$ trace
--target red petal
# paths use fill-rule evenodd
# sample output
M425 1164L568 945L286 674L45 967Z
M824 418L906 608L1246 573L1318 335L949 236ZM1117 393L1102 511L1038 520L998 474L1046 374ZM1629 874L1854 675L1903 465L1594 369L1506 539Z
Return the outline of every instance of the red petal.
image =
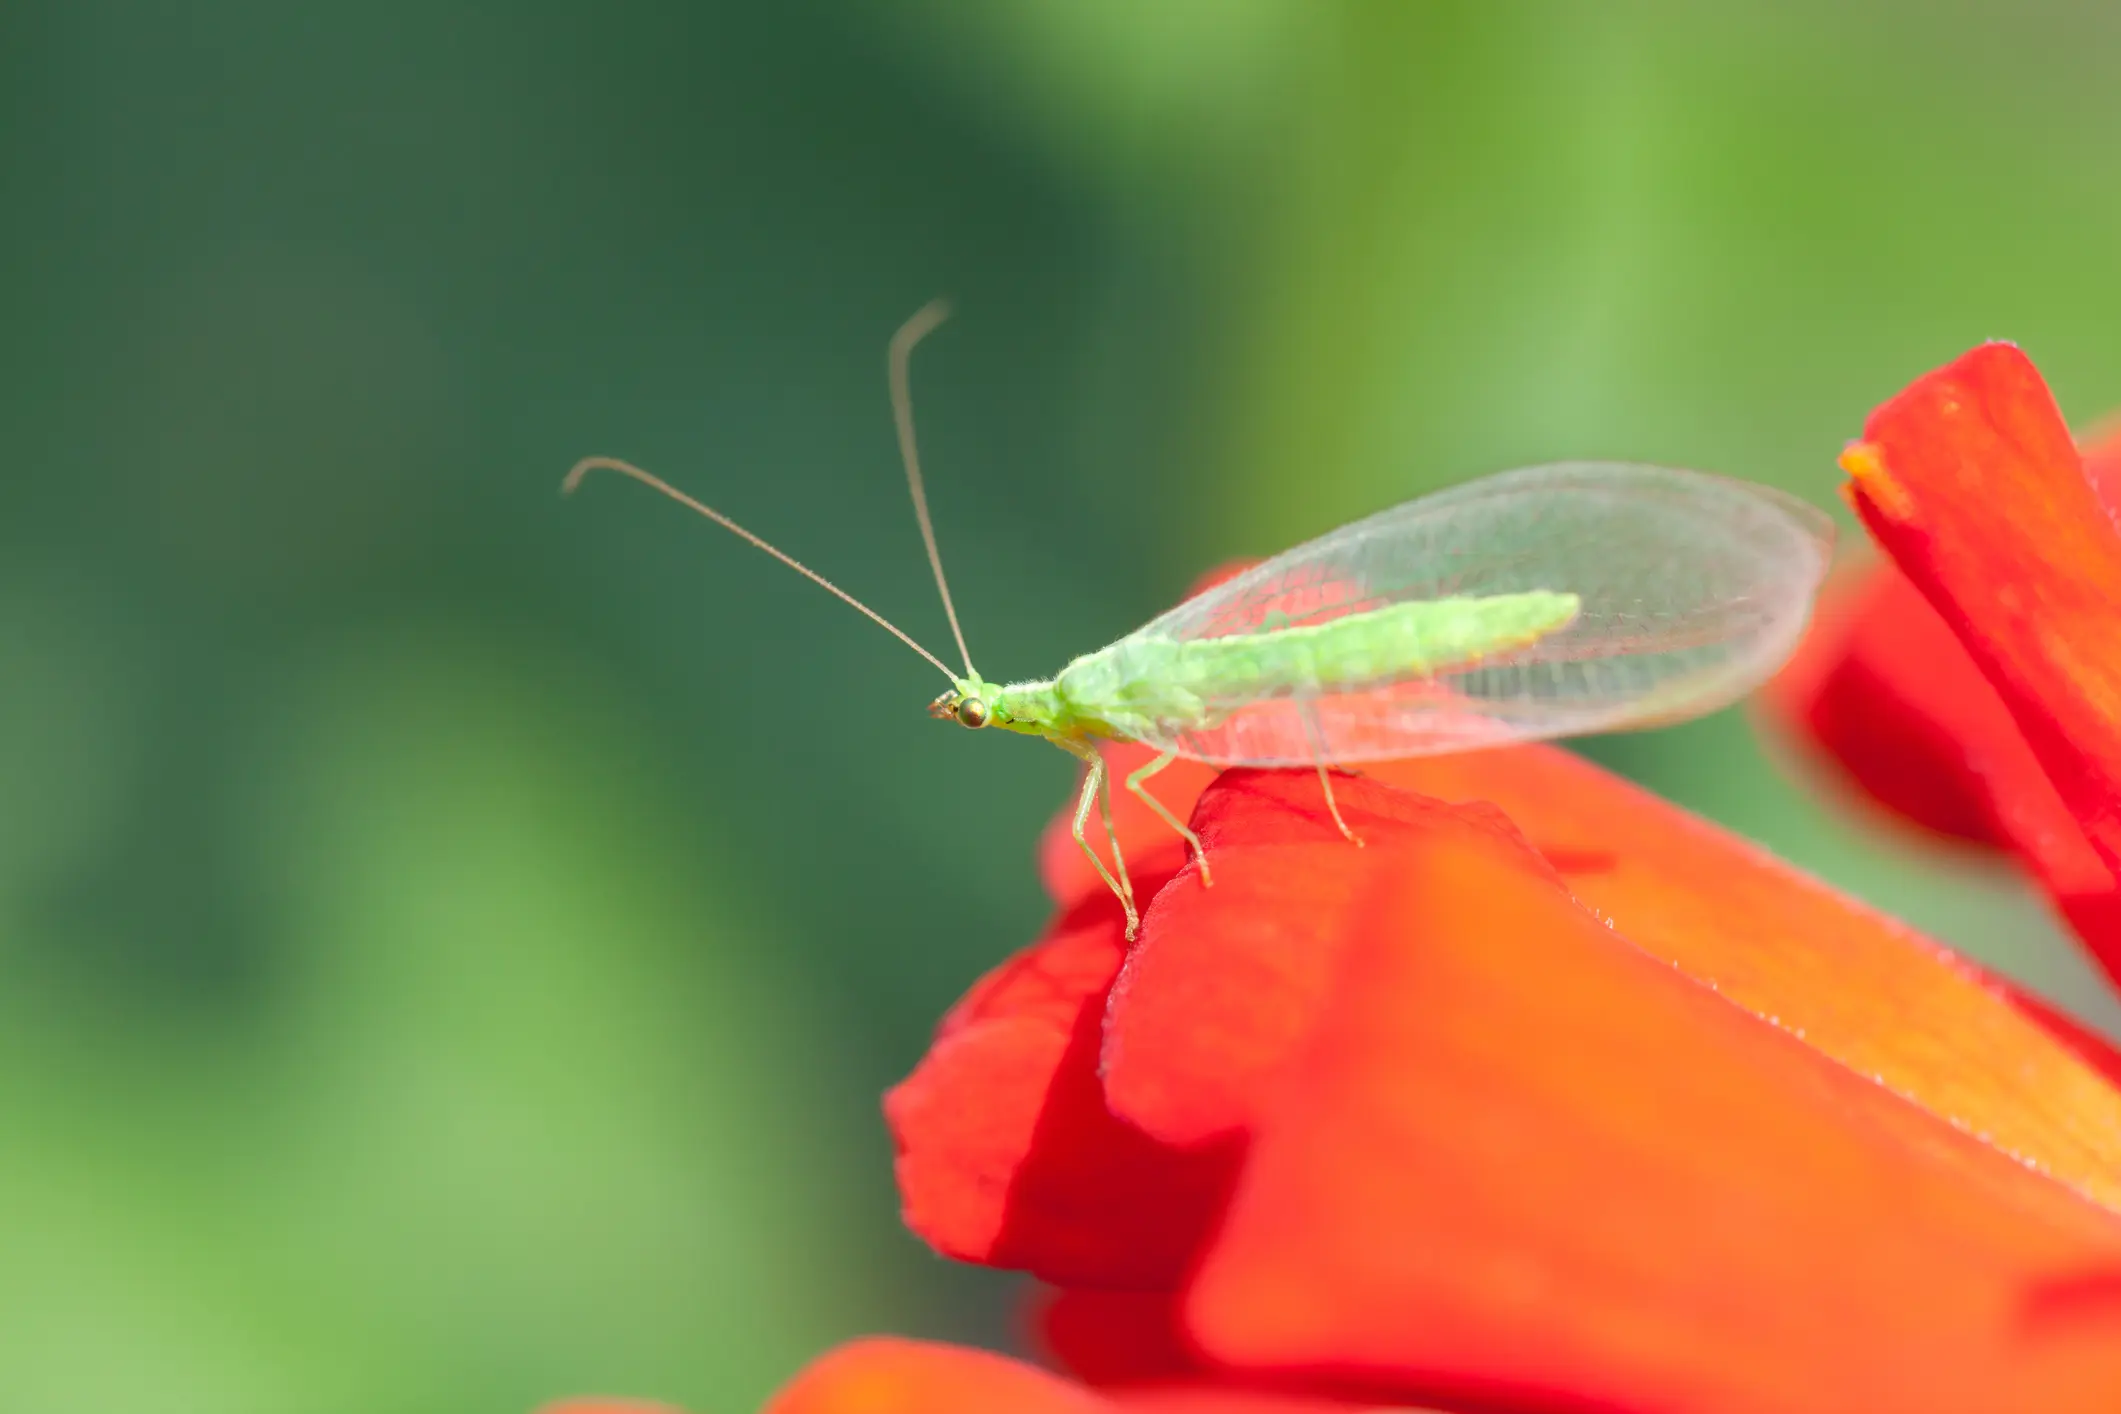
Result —
M761 1414L1109 1414L1115 1406L1094 1393L1041 1370L988 1352L927 1342L881 1337L861 1340L839 1347L811 1364L767 1404Z
M884 1109L898 1147L897 1176L907 1225L944 1254L964 1260L1027 1270L1056 1282L1125 1287L1168 1286L1190 1258L1227 1191L1235 1154L1226 1146L1185 1153L1153 1140L1109 1113L1095 1072L1106 993L1126 948L1116 904L1100 897L1080 906L1048 939L991 974L946 1020L934 1045L915 1072L887 1095Z
M1863 790L1890 808L1931 828L2013 848L2095 955L2121 976L2121 885L2088 839L2005 704L1949 625L1898 570L1888 566L1871 571L1863 587L1828 599L1804 648L1767 695L1773 709L1827 752ZM2085 451L2084 476L2110 515L2121 483L2121 438L2111 438ZM1869 454L1857 452L1857 464L1870 467ZM1979 372L1977 355L1960 364Z
M1914 935L1653 796L1556 749L1531 748L1392 765L1391 774L1445 797L1487 796L1518 818L1576 891L1661 962L1650 975L1702 981L1758 1016L1774 1015L1805 1044L1859 1076L1918 1132L1900 1148L1963 1145L1960 1129L2050 1175L2061 1206L2098 1213L2066 1190L2121 1200L2121 1064L2108 1046L2054 1018L2027 1012L2006 989ZM1344 780L1336 789L1370 846L1358 852L1336 836L1310 773L1231 773L1195 814L1219 868L1216 889L1203 892L1190 874L1158 900L1110 1026L1112 1098L1184 1139L1259 1124L1261 1103L1278 1115L1321 1008L1343 1004L1348 984L1318 970L1346 960L1348 929L1321 933L1319 916L1354 917L1367 875L1419 841L1449 838L1489 847L1535 889L1552 877L1489 809L1458 810L1400 796L1373 781ZM1077 916L1076 927L1106 929L1095 947L1072 942L1074 928L985 983L949 1022L930 1067L965 1084L995 1083L999 1071L951 1049L995 1024L1033 1017L1052 1035L1083 1020L1122 952L1108 901L1096 899ZM1094 1109L1095 1120L1054 1155L1026 1139L981 1152L963 1189L1011 1196L1020 1164L1036 1174L1020 1191L1103 1194L1123 1216L1136 1183L1114 1156L1142 1155L1143 1134ZM1130 1265L1125 1251L1095 1250L1082 1279L1167 1283L1217 1205L1204 1186L1164 1211L1188 1232L1150 1264ZM1017 1252L1065 1251L1096 1219L1062 1209L1045 1232L1043 1203L994 1208L1012 1227ZM2106 1276L2094 1268L2027 1297L2042 1320L2102 1318ZM1084 1031L1018 1096L1035 1131L1042 1105L1089 1082ZM1698 1204L1726 1183L1744 1202L1754 1171L1724 1172L1721 1135L1683 1177L1701 1187ZM1535 1000L1579 991L1566 972L1528 970L1514 980ZM1127 1215L1129 1241L1152 1241L1156 1220ZM1626 1031L1627 997L1615 993L1600 1014ZM1498 1034L1552 1059L1520 1026L1501 1025ZM1232 1087L1218 1070L1250 1065L1256 1084ZM1500 1106L1520 1082L1505 1069L1494 1077ZM1357 1179L1370 1168L1359 1152L1334 1164ZM1670 1275L1672 1252L1646 1249L1644 1262ZM1757 1030L1738 1009L1723 1007L1728 1025ZM1253 981L1225 988L1218 975L1243 969ZM1150 1145L1152 1176L1174 1154ZM1196 933L1235 945L1198 951ZM1177 965L1191 947L1199 965Z
M1327 815L1316 776L1307 772L1230 771L1202 799L1192 821L1210 853L1213 888L1189 872L1166 889L1144 920L1142 939L1113 995L1104 1051L1106 1097L1114 1110L1166 1142L1186 1146L1244 1130L1292 1048L1308 1035L1338 973L1336 946L1360 897L1353 884L1375 866L1379 847L1436 832L1474 833L1514 849L1527 871L1547 877L1550 869L1497 811L1485 806L1450 806L1357 777L1336 777L1335 796L1350 827L1372 847L1356 850Z
M2020 856L2096 956L2121 970L2121 891L2024 738L2008 708L1947 624L1895 566L1877 565L1827 598L1801 652L1766 694L1770 711L1823 752L1862 790L1889 809L1932 830L2010 849Z
M1643 950L1896 1093L2121 1211L2121 1086L2121 1061L2112 1047L2064 1023L2006 983L1897 922L1796 870L1740 838L1558 748L1532 747L1395 764L1389 771L1395 782L1447 800L1486 799L1502 809L1561 871L1574 894Z
M1761 706L1784 728L1825 753L1855 786L1896 815L1937 834L1997 849L2010 849L2009 832L1997 821L1991 744L2005 752L2009 764L2026 766L2068 818L1999 697L1928 602L1889 563L1838 574L1823 591L1802 645L1761 696Z
M1733 1411L2113 1409L2121 1404L2121 1220L1737 1008L1599 924L1504 839L1478 829L1379 831L1345 876L1358 897L1323 941L1338 955L1338 978L1319 1022L1267 1102L1242 1185L1188 1304L1192 1333L1212 1355L1238 1366L1336 1371L1409 1391L1603 1407Z
M850 1343L821 1357L767 1404L761 1414L1371 1414L1376 1406L1184 1384L1135 1390L1107 1397L1008 1358L968 1348L893 1338L871 1338Z
M2050 394L2032 364L2013 346L1991 343L1922 378L1876 411L1842 461L1852 475L1851 499L1872 533L1945 618L2010 707L2028 742L2108 869L2121 868L2121 557L2121 531L2093 486Z
M1383 764L1371 776L1447 801L1490 801L1517 824L1580 897L1643 948L1761 1017L1772 1018L1817 1049L2080 1188L2121 1209L2121 1091L2108 1076L2121 1070L2114 1048L2067 1024L1999 978L1705 821L1557 747L1527 747ZM1196 1037L1180 1022L1146 1042L1175 1061L1168 1080L1137 1067L1121 1074L1126 1113L1168 1138L1187 1138L1227 1125L1242 1106L1241 1084L1218 1078L1218 1065L1279 1054L1297 1029L1302 995L1315 995L1318 957L1296 931L1287 958L1254 960L1242 942L1255 917L1229 907L1233 943L1179 941L1169 955L1199 954L1201 963L1172 974L1209 996ZM1167 925L1161 902L1151 914L1126 1004L1184 1016L1141 990L1143 976L1157 976ZM1303 872L1351 867L1342 846L1290 866L1291 882L1258 885L1266 890L1303 888ZM1188 874L1170 892L1170 908L1187 907L1198 882ZM1238 967L1257 980L1257 1001L1233 981ZM1219 879L1201 905L1238 879ZM1307 816L1310 831L1332 830ZM1339 910L1326 896L1320 915ZM1174 809L1192 804L1172 792Z
M1077 1288L1044 1293L1032 1310L1032 1323L1043 1349L1075 1376L1096 1387L1171 1382L1200 1377L1203 1367L1179 1328L1175 1294L1168 1292L1109 1291Z

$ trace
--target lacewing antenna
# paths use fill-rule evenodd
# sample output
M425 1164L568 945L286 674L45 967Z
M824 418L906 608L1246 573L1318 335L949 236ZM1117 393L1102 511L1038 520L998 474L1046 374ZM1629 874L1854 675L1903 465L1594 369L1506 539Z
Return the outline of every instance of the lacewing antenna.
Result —
M592 456L575 463L562 483L563 494L572 494L591 470L604 469L620 473L644 484L700 514L783 563L848 604L890 632L955 682L957 676L934 655L874 610L821 575L722 514L637 466L612 457Z
M909 362L914 347L951 314L948 300L936 299L917 311L894 335L889 345L888 366L890 393L900 448L921 533L955 641L965 666L965 678L977 678L947 582L926 498L917 450L910 394Z

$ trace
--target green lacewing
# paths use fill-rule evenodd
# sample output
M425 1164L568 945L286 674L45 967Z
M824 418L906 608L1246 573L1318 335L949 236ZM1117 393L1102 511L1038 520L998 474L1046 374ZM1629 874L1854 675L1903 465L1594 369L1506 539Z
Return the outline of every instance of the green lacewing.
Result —
M712 508L626 461L594 456L575 465L563 485L570 493L591 469L617 470L683 503L819 584L900 638L950 679L929 714L969 728L992 727L1045 739L1086 763L1072 834L1123 906L1131 939L1139 914L1111 821L1109 777L1098 742L1136 740L1161 752L1124 783L1191 845L1204 883L1213 883L1197 836L1145 788L1150 777L1181 756L1220 766L1315 768L1335 823L1358 846L1333 797L1329 767L1664 724L1705 714L1741 698L1774 672L1796 646L1832 556L1833 522L1817 508L1773 488L1694 471L1625 463L1569 462L1493 474L1392 507L1287 551L1203 592L1048 678L996 684L974 670L941 563L915 445L908 372L912 347L948 314L940 301L918 312L892 339L886 366L913 506L964 670L957 672L865 604ZM1092 804L1100 806L1113 861L1109 868L1084 836Z

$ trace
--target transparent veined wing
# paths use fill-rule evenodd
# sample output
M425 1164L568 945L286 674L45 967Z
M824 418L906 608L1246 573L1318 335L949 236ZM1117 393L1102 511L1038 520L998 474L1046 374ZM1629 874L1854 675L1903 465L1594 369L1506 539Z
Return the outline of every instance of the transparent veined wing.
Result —
M1740 698L1771 674L1795 647L1832 554L1833 524L1821 511L1772 488L1692 471L1614 463L1565 463L1496 474L1405 503L1295 548L1193 598L1061 674L1061 691L1076 701L1104 700L1106 720L1136 739L1214 764L1276 766L1388 759L1662 724L1706 713ZM1305 681L1192 683L1198 711L1129 710L1159 694L1134 690L1169 669L1173 643L1264 635L1402 604L1530 592L1573 594L1580 603L1573 620L1525 645L1345 689Z

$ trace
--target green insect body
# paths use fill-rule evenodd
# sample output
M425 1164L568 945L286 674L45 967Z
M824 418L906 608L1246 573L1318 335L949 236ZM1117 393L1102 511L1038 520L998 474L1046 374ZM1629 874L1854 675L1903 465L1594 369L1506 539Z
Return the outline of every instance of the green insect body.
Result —
M1348 692L1420 678L1448 668L1464 668L1535 641L1566 626L1581 610L1578 595L1546 591L1392 604L1317 623L1290 625L1288 615L1275 614L1276 626L1261 633L1192 640L1137 634L1072 662L1054 679L994 686L975 677L959 678L929 706L931 715L972 727L992 726L1045 739L1090 764L1074 825L1077 840L1123 904L1131 938L1138 926L1136 906L1107 808L1106 821L1115 867L1110 872L1081 836L1091 801L1105 799L1106 772L1093 741L1141 739L1153 731L1211 731L1228 710L1216 703ZM1190 844L1205 884L1212 877L1197 835L1145 790L1145 782L1181 753L1171 749L1126 780L1126 785ZM1321 752L1315 757L1329 808L1345 836L1361 843L1341 819Z
M1335 801L1328 766L1666 724L1726 706L1769 676L1794 649L1831 556L1832 522L1808 504L1769 488L1690 471L1612 463L1566 463L1492 475L1394 507L1270 559L1197 595L1112 645L1073 660L1055 678L996 685L974 671L938 554L915 449L906 371L911 346L944 316L940 303L922 310L893 337L888 364L894 412L918 521L964 668L957 672L862 602L718 512L630 464L601 456L576 464L565 489L599 466L630 476L689 506L819 584L900 638L951 681L929 707L932 717L1044 738L1086 764L1072 823L1074 838L1123 905L1131 938L1140 918L1110 815L1109 775L1098 742L1139 741L1161 752L1124 783L1191 846L1202 886L1212 883L1198 837L1144 787L1148 779L1179 756L1223 766L1315 767L1329 813L1358 846ZM1102 808L1110 868L1084 836L1092 805ZM1341 611L1320 603L1329 586Z
M1259 634L1184 641L1140 634L1073 661L1054 679L999 685L963 678L931 706L935 716L962 717L965 704L988 725L1051 739L1136 739L1153 723L1173 731L1211 729L1223 713L1213 702L1361 689L1467 666L1533 642L1567 625L1581 609L1577 595L1533 590L1521 593L1394 604L1318 623L1277 627Z
M1471 665L1538 640L1570 623L1581 607L1573 593L1530 592L1393 604L1323 622L1273 629L1254 635L1182 640L1143 635L1074 661L1057 678L1058 696L1086 714L1121 727L1120 735L1139 737L1150 722L1181 730L1211 729L1225 710L1214 704L1232 700L1355 691Z

